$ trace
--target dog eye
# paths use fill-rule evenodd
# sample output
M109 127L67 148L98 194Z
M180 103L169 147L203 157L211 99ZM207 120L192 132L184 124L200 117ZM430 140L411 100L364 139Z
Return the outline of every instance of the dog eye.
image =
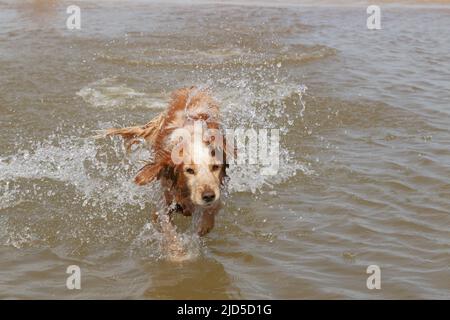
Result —
M217 165L213 165L212 167L212 171L215 171L219 169L219 166Z
M195 173L194 169L190 168L188 168L187 167L186 172L190 174L195 174Z

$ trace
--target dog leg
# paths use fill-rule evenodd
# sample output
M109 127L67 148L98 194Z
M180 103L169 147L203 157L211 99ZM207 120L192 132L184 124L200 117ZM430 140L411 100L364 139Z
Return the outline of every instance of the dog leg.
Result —
M151 214L151 221L155 224L159 224L157 223L161 221L159 219L160 215L160 212L156 211L153 211ZM176 211L169 211L166 213L169 218L168 221L173 224L173 213Z
M185 247L183 243L183 238L179 235L175 226L172 221L172 214L166 213L163 212L158 218L159 224L161 228L162 242L162 247L168 259L174 261L181 261L185 259L187 252Z
M200 236L203 236L210 232L213 229L215 221L215 210L206 210L202 213L197 230L197 234Z

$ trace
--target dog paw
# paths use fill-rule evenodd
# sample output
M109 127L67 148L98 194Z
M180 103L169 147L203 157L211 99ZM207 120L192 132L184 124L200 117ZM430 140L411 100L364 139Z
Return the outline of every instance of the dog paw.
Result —
M199 226L198 230L197 228L197 233L199 236L203 236L207 234L211 231L212 227L203 225L204 226Z

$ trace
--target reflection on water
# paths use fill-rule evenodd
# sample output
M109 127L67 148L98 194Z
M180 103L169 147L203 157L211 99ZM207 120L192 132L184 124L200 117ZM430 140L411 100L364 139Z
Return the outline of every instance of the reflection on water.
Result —
M448 298L450 167L448 93L450 62L448 38L450 8L388 6L383 9L382 31L369 32L365 27L365 6L355 6L336 8L270 4L250 6L201 4L188 5L138 1L130 2L124 11L122 2L82 2L82 30L74 33L65 29L66 3L55 1L0 2L0 213L0 298L324 298ZM157 185L136 187L131 178L149 153L143 149L126 158L119 140L93 140L94 130L146 122L164 108L171 90L193 84L210 87L221 104L225 128L278 128L281 133L280 171L274 177L260 176L258 168L243 165L230 168L229 193L213 233L201 240L192 233L190 218L176 217L183 259L173 259L164 243L164 237L150 223L150 212L161 204ZM74 293L65 289L65 269L73 263L82 268L82 290ZM366 267L377 263L382 270L382 291L366 290Z
M235 299L242 298L237 288L233 286L234 279L231 279L221 263L214 259L208 258L204 258L177 264L169 263L164 261L142 267L150 277L143 295L146 298L171 299L210 299L212 294L216 299Z

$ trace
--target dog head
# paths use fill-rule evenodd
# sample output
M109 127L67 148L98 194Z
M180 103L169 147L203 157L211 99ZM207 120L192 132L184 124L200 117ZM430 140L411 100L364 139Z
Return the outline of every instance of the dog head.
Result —
M166 148L165 152L160 152L159 157L154 163L149 164L142 168L136 177L136 183L142 185L159 178L163 178L168 189L173 190L178 203L185 203L188 201L195 206L206 207L211 207L218 204L221 196L221 187L226 176L226 169L225 140L218 130L210 127L206 135L202 133L207 124L201 122L199 127L195 122L191 125L187 125L182 128L178 128L168 135L164 144Z

